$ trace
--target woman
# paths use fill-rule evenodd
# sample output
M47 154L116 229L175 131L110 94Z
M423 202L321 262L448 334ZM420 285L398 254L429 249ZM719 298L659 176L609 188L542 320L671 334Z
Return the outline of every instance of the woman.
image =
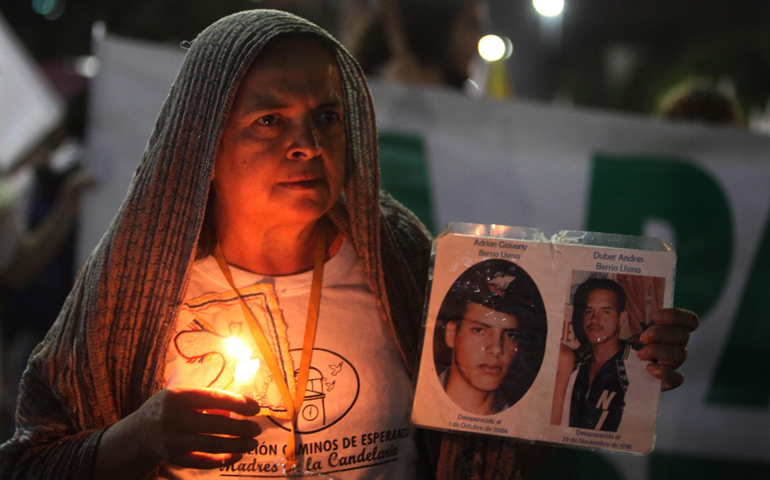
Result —
M21 388L16 437L1 447L3 476L23 478L143 478L146 474L184 477L188 472L174 471L168 464L194 468L234 465L243 452L254 449L257 427L216 413L220 409L251 417L259 410L251 399L223 391L175 385L163 389L169 376L169 352L180 345L179 316L190 306L188 293L196 287L196 272L207 261L206 253L219 250L223 268L273 276L276 281L319 264L329 267L348 245L368 293L362 297L384 331L402 378L409 379L416 356L429 249L428 235L412 214L378 190L375 125L370 97L360 68L337 42L317 27L292 15L271 11L251 11L224 18L207 29L194 42L167 99L122 209L79 275L75 287L55 326L33 355ZM444 435L437 469L440 478L466 478L471 471L503 478L516 478L520 469L514 444L502 440ZM293 92L288 106L274 89L265 97L259 86L272 81L270 74L281 75L268 60L286 46L266 46L288 33L312 36L310 44L290 44L288 58L305 59L288 68L304 68L308 52L315 58L334 55L335 66L327 60L319 95L307 71L304 93ZM252 131L285 123L290 141L272 144L273 137ZM286 194L275 204L269 195L256 202L250 195L277 190ZM417 474L416 457L400 456L399 466ZM255 138L282 150L257 153ZM284 165L301 165L308 169L282 176ZM322 302L318 341L327 333ZM321 245L321 262L312 262L314 245ZM244 248L244 238L256 238L255 248ZM340 232L344 240L339 253L333 251ZM283 219L263 227L256 219ZM437 459L438 442L435 449L422 456ZM201 438L213 433L236 438Z

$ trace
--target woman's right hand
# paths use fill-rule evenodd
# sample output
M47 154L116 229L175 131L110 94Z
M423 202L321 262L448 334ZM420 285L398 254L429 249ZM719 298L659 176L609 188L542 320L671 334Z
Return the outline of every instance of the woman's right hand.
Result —
M228 416L230 411L242 416L253 416L259 412L259 406L253 399L221 390L198 388L183 386L170 386L155 394L136 411L109 428L100 439L93 478L142 478L163 462L186 468L207 469L225 466L236 462L242 458L243 454L256 448L259 442L254 438L261 433L260 427L253 421L232 418Z

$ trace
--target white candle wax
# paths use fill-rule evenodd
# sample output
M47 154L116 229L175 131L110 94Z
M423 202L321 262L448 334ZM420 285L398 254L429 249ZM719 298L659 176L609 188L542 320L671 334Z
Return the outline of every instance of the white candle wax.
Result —
M248 384L252 380L260 366L260 363L259 359L253 359L251 360L245 360L237 362L234 377L234 387L237 393L240 388Z
M251 359L252 351L246 346L242 340L236 337L231 337L226 340L226 345L230 353L236 361L236 366L234 374L233 387L235 392L238 392L252 380L259 367L259 359Z

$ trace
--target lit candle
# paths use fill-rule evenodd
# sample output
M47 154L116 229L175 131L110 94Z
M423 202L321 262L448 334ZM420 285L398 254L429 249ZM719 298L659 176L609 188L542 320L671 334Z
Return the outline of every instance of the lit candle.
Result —
M243 361L237 362L234 377L234 385L236 392L251 382L259 367L260 363L259 359L254 359L247 361Z
M240 393L243 387L249 384L255 375L260 365L259 359L251 359L252 352L238 337L229 337L226 341L227 348L236 361L236 366L234 376L233 388L236 393Z

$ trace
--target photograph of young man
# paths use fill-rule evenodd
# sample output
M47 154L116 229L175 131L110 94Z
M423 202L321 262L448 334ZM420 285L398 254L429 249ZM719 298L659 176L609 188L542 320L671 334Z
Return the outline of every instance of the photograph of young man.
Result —
M460 276L447 294L438 315L436 362L440 380L450 398L465 411L481 415L491 415L507 409L526 393L538 371L543 358L546 324L543 304L534 282L520 267L503 260L488 260L472 266Z
M566 398L569 402L569 427L610 431L618 431L627 401L626 395L635 376L646 374L646 368L635 353L641 346L620 339L621 327L629 321L626 309L626 294L622 286L613 280L600 278L589 278L578 287L575 293L572 321L575 334L581 344L574 369L571 376Z

